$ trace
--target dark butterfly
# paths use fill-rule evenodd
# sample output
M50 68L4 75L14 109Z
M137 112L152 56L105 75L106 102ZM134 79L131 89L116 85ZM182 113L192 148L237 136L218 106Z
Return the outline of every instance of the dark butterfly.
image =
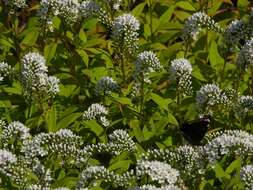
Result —
M180 128L184 136L191 144L196 145L200 145L201 140L203 139L208 130L208 126L210 123L211 119L207 116L193 121L188 123L188 122L182 124L182 125Z

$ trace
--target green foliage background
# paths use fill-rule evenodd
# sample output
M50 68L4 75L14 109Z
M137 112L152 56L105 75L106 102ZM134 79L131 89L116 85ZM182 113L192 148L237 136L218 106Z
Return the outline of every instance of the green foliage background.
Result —
M203 0L198 1L190 0L151 0L131 2L126 0L122 12L130 12L141 22L141 28L139 32L141 49L155 51L166 71L152 74L152 84L145 86L145 90L142 95L143 104L136 103L130 96L133 83L132 76L134 58L129 58L126 62L126 80L123 80L121 67L115 56L115 48L110 37L110 32L94 18L69 26L57 16L53 18L54 33L46 32L36 12L38 8L38 1L28 1L29 6L19 10L12 10L1 1L0 8L0 59L18 70L20 66L20 60L27 53L33 51L39 52L45 57L50 75L57 76L60 80L60 93L53 99L40 103L25 100L20 82L13 80L6 80L0 84L0 114L2 119L8 122L19 120L28 127L33 135L43 132L54 132L66 128L81 136L83 141L88 144L108 141L108 136L114 129L126 129L137 144L138 149L136 155L123 155L113 158L108 164L110 170L120 172L126 172L140 154L151 148L165 149L170 147L187 143L178 129L183 122L196 119L199 113L196 105L195 94L203 84L216 83L222 88L233 88L236 80L241 94L253 95L252 70L248 69L242 79L237 79L236 54L225 54L221 51L222 43L222 35L211 31L202 30L196 41L186 45L181 36L185 20L197 11L204 11L224 28L233 20L247 18L250 11L250 3L246 0L238 0L238 8L234 8L229 0L212 0L207 3ZM189 189L242 189L239 178L240 158L236 158L233 162L229 162L224 158L210 171L210 175L203 179L199 179L199 183ZM176 85L170 82L168 70L172 59L186 57L193 65L193 96L185 96L178 103ZM253 117L250 113L245 120L241 120L226 113L216 113L209 133L215 130L226 129L243 129L253 133L251 125ZM94 102L101 102L109 108L111 125L106 129L95 120L87 121L82 120L82 114ZM52 166L56 180L54 186L63 185L73 188L78 178L78 170L62 167L52 159ZM105 76L109 76L115 79L120 86L120 90L113 93L109 96L99 97L95 95L94 89L99 79ZM118 16L121 12L113 12L112 17ZM98 158L95 162L101 162L104 158ZM110 189L106 184L103 189ZM18 11L14 13L10 11Z

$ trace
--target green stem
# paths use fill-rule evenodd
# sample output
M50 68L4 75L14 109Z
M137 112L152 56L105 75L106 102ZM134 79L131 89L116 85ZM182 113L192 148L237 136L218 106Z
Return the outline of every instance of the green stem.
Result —
M141 102L140 109L140 113L141 119L140 117L141 121L141 128L145 127L144 126L145 117L144 108L145 99L144 88L144 76L142 73L141 80Z
M18 30L19 32L18 25L18 18L16 10L14 10L13 26L14 40L16 53L16 57L18 62L20 61L20 48L18 40Z
M186 44L185 48L186 46L184 54L184 58L188 58L187 57L189 46L189 40L188 42L187 40Z
M224 62L221 73L221 80L220 78L221 81L219 82L222 82L224 78L224 74L227 62L225 58Z
M153 23L152 19L153 7L152 0L149 0L149 10L150 24L150 30L151 34L150 39L152 43L153 40Z
M125 85L126 80L125 65L124 55L120 52L119 53L120 59L120 63L122 75L123 85Z

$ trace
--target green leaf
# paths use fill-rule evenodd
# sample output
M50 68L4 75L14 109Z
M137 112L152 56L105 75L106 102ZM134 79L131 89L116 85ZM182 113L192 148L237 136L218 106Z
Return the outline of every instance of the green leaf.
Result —
M6 47L11 48L15 45L14 44L12 40L8 38L6 39L2 37L0 39L0 47L6 48Z
M140 16L140 15L142 12L146 4L146 2L145 2L138 4L131 12L133 16L137 17Z
M95 133L97 137L101 137L104 133L104 128L100 125L98 124L96 120L87 120L89 121L84 121L83 123L85 127L89 129L94 133ZM104 138L103 138L104 140L106 139Z
M210 63L213 69L216 69L214 70L219 71L220 69L224 64L224 59L220 56L217 45L215 41L212 41L209 52L209 57Z
M53 43L46 45L44 49L44 56L46 60L47 64L48 63L55 57L55 54L57 47L58 44L56 43Z
M89 65L89 57L87 53L86 52L86 51L80 49L76 49L76 51L79 55L85 64L87 68Z
M82 113L80 112L74 112L76 113L72 113L65 117L60 120L57 124L57 130L64 128L67 128L68 127L73 123L79 118L81 117Z
M115 97L117 96L113 97L114 100L119 103L123 105L132 105L131 99L130 99L126 97Z
M132 130L134 134L134 135L139 143L140 142L141 142L145 140L144 135L140 127L140 121L136 119L132 120L131 119L129 126L130 124L130 127Z
M219 178L223 178L225 176L225 172L222 167L218 162L215 166L215 169L214 169L216 177Z
M48 130L50 132L56 132L57 130L56 123L57 117L56 110L56 109L53 105L50 110L49 110L47 114L48 114L48 122L47 120Z
M165 11L159 19L159 27L162 26L170 21L171 17L172 17L175 6L174 7L173 5L169 7L167 11Z
M79 39L84 43L88 42L87 41L87 38L85 33L83 29L80 29L79 34Z
M121 160L123 161L119 161L109 166L108 169L112 171L118 170L123 172L128 170L130 166L130 164L133 162L130 160Z
M228 174L227 174L219 163L218 162L215 166L214 170L215 172L216 177L221 179L224 178L229 179L232 177Z
M31 29L27 29L27 30L23 32L24 37L25 36L21 43L22 44L24 44L30 46L36 45L35 44L38 38L39 34L40 33L39 28L33 28Z
M177 119L173 116L174 115L169 112L168 113L168 122L177 126L179 126L179 124L177 120Z
M185 10L192 11L196 11L195 7L193 7L191 3L187 1L180 1L176 3L176 7L177 6Z
M11 108L12 104L11 105L11 101L7 100L1 100L0 103L0 108Z
M76 184L78 179L77 177L66 177L64 178L63 178L59 180L58 180L51 186L56 187L62 186L71 188L75 187Z
M159 105L159 107L163 109L168 111L168 105L174 101L171 99L165 99L158 95L154 93L151 93L151 98L155 103Z
M65 85L60 84L60 91L58 95L62 96L69 97L72 95L73 95L77 88L77 86L73 84Z
M230 174L234 171L236 170L240 170L241 166L241 159L239 158L235 160L226 168L226 173Z

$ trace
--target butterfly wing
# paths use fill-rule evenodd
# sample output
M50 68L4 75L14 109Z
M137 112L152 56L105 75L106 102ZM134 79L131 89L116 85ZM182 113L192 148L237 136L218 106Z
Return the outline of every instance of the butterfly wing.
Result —
M204 119L200 119L190 123L184 123L180 129L183 133L184 137L190 142L195 145L201 144L200 143L200 142L204 137L208 129L208 126L210 122L210 120Z

